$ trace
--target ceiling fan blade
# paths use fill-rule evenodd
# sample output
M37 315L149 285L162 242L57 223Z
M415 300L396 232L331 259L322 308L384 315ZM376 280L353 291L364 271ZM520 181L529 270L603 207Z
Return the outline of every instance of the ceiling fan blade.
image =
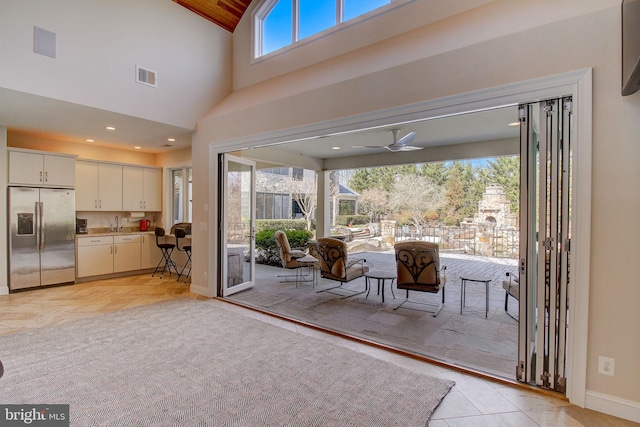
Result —
M386 146L367 146L355 145L351 147L354 148L364 148L381 149L388 147Z
M398 141L393 144L395 145L405 145L409 144L414 140L416 136L416 132L411 132L406 135L398 140Z
M421 147L406 145L403 145L399 151L410 151L421 150L425 147Z

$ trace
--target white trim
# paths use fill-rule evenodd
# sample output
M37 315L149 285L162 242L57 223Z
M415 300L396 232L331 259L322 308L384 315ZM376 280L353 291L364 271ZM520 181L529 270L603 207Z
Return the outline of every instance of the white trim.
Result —
M640 402L632 401L592 391L586 390L586 407L589 409L629 420L635 422L640 422Z
M567 365L567 396L572 403L584 408L586 386L589 292L591 208L592 82L592 69L584 69L476 91L384 110L255 135L210 144L210 214L211 224L215 224L214 213L217 209L216 189L217 169L217 154L240 149L304 139L314 139L320 136L348 132L452 115L501 106L532 102L569 95L573 96L576 142L574 151L575 185L572 210L575 223L572 247L572 267L575 286L571 286L569 297L572 302L572 316L568 338ZM216 237L210 230L210 243ZM215 254L211 253L210 262L215 259Z
M582 407L586 405L586 385L589 309L590 276L591 202L592 124L592 70L588 68L582 78L577 80L573 99L575 131L574 169L573 181L572 220L575 232L571 243L572 267L577 266L567 297L571 304L571 319L567 339L567 386L566 395L572 403Z

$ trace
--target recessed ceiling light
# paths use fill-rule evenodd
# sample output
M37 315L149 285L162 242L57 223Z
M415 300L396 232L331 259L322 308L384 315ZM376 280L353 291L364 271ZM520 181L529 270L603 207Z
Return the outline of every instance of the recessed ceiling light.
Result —
M335 150L340 150L341 148L342 147L335 146L330 149Z
M519 120L518 122L513 122L508 124L508 126L519 126L520 124Z
M94 140L92 139L87 139L84 141L89 142L94 142Z
M139 146L134 146L134 149L141 149L141 147Z
M110 130L111 131L116 130L116 128L112 126L106 126L105 128L106 130Z
M175 142L175 138L168 138L168 141L171 142Z

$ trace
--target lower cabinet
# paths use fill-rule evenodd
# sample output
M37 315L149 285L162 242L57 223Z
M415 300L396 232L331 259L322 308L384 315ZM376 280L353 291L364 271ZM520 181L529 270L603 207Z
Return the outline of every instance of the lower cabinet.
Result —
M123 234L119 235L97 236L93 237L85 236L77 238L77 277L80 278L126 272L132 272L154 268L161 258L160 249L156 246L155 237L150 234Z
M79 237L77 243L77 277L88 277L113 273L113 261L114 257L113 242L113 236L102 236L98 237Z
M141 248L140 243L141 239L141 235L125 235L121 236L114 236L114 247L113 270L114 273L129 271L140 270L141 268Z

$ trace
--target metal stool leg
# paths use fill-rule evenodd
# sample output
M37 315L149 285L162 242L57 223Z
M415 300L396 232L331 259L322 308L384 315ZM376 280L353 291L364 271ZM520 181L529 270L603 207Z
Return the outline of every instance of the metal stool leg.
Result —
M190 251L186 251L187 257L188 257L182 269L178 275L177 281L179 281L183 274L185 269L186 269L187 265L189 265L189 268L186 275L185 276L185 280L184 282L186 283L190 275L191 269L191 253Z

